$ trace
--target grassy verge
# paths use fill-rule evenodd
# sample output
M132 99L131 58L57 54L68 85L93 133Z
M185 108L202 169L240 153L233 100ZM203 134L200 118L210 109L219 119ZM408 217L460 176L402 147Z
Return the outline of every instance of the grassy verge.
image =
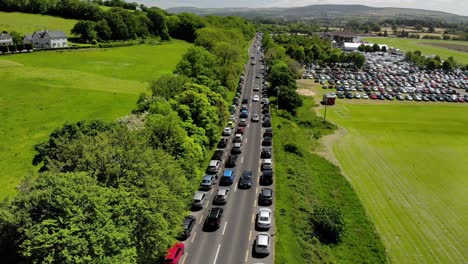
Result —
M23 13L15 12L0 12L0 30L12 31L16 31L21 34L31 34L35 31L44 29L53 30L61 30L65 32L69 37L72 36L70 32L74 25L76 24L77 20L71 19L67 19L56 17L44 15Z
M319 144L319 138L323 135L333 133L335 127L330 124L325 124L315 115L313 98L304 97L304 106L298 110L297 117L292 117L282 112L273 110L273 118L275 133L274 144L276 183L276 221L277 225L275 263L386 263L387 259L383 245L367 216L358 197L348 182L341 174L339 168L314 153ZM343 214L345 223L345 231L341 242L334 244L324 244L312 235L313 231L310 216L317 205L322 206L338 206ZM301 155L291 153L284 150L285 144L294 144L298 149Z
M386 44L392 47L398 48L403 51L409 51L420 50L423 55L439 55L443 60L451 56L459 63L468 64L468 53L447 48L434 46L425 44L424 43L454 44L463 45L468 45L468 41L456 41L438 40L416 39L389 38L388 38L364 38L363 40L375 43L382 44Z

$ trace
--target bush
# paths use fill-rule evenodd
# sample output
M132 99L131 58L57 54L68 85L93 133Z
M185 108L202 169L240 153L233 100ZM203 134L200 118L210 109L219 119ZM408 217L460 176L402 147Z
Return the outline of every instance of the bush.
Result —
M450 40L451 38L451 36L447 35L443 35L442 39L445 40Z
M343 217L341 210L337 207L319 207L315 208L310 220L313 226L313 233L321 242L326 243L336 243L340 241L342 237L345 230L345 225Z
M438 36L426 35L421 38L423 39L434 39L438 40L442 39Z
M97 40L93 39L91 42L92 45L97 45L97 43L98 45Z
M289 143L284 145L284 149L285 151L302 157L303 155L299 148L294 144L293 143Z
M24 44L25 49L28 50L32 50L33 49L33 45L29 43L28 44Z
M8 50L11 52L15 52L17 49L16 45L8 45Z
M8 52L8 46L0 46L0 52L4 53L7 52Z
M418 34L411 34L407 37L412 38L419 39L420 37L420 35Z

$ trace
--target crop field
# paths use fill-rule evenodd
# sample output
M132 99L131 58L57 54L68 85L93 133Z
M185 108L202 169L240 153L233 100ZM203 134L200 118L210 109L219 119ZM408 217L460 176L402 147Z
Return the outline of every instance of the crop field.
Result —
M392 47L398 48L403 51L410 51L419 50L425 55L439 55L442 59L447 58L451 56L459 63L468 64L468 52L459 51L459 45L468 46L468 41L455 41L439 40L417 39L388 38L365 38L362 40L368 41L374 43L382 44L386 44ZM457 44L458 49L454 49L448 44Z
M345 174L362 201L382 238L392 263L467 263L468 259L468 220L468 199L467 192L468 180L466 173L468 169L468 106L463 104L430 104L412 103L390 104L348 104L344 101L339 101L337 106L329 107L327 116L334 122L346 129L346 135L333 144L333 151Z
M60 52L50 51L0 57L0 114L2 121L0 128L0 198L13 194L21 178L37 170L31 163L34 155L33 146L46 139L51 132L66 122L74 122L85 119L98 119L110 121L130 113L135 106L138 95L148 87L147 81L172 71L181 57L191 45L180 41L173 42L155 46L145 45L108 49L91 49Z
M67 19L56 17L44 15L34 14L30 14L15 12L10 13L8 12L0 12L0 30L12 31L16 31L21 34L30 34L35 31L43 29L54 30L63 30L69 37L71 34L70 32L73 27L76 24L77 20L71 19Z

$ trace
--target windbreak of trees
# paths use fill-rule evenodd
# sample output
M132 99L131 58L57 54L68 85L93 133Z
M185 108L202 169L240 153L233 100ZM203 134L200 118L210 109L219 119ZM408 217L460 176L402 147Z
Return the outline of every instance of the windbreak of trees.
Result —
M422 69L434 70L441 69L447 71L449 71L459 67L466 70L468 67L468 65L462 66L464 65L458 65L454 58L450 57L443 61L438 55L433 57L427 57L422 55L421 51L417 50L415 51L408 51L406 54L406 60L413 63Z
M237 18L205 18L204 22L217 39L211 39L200 29L195 33L197 46L189 49L177 66L174 75L163 76L151 83L152 95L141 95L133 114L124 118L119 122L83 121L72 124L68 123L52 132L48 140L37 145L33 164L41 167L41 173L35 178L29 178L23 182L14 198L0 204L0 255L5 256L6 263L157 263L181 232L183 219L188 212L193 193L203 172L203 162L216 142L228 116L228 105L224 97L229 89L235 89L224 75L235 76L246 57L235 52L242 53L255 33L251 24ZM235 50L224 49L235 44ZM216 23L227 25L218 28ZM240 23L238 28L231 27Z

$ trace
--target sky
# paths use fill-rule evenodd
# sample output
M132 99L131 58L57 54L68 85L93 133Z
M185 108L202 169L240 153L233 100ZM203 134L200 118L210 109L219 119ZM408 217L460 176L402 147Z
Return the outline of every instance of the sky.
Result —
M157 6L162 8L166 8L180 6L191 6L203 8L239 7L249 7L253 8L266 7L297 7L316 4L359 4L377 7L395 7L412 8L430 10L441 11L461 15L468 16L468 0L137 0L137 2L141 2L148 6Z

